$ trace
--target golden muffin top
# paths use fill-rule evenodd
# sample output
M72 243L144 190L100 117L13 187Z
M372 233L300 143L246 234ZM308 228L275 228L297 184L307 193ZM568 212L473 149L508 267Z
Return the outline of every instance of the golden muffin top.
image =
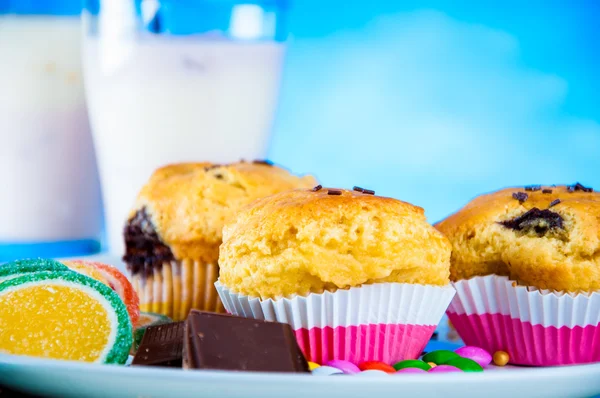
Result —
M218 260L218 247L221 242L223 226L240 208L258 198L293 189L314 186L316 180L310 176L298 177L281 168L266 162L242 162L225 165L219 165L208 163L186 163L169 165L156 170L139 194L128 220L130 221L143 212L150 220L158 238L169 247L176 259L193 259L213 263Z
M221 283L237 293L264 298L277 298L342 289L378 282L399 282L438 285L448 285L451 246L447 239L426 221L423 209L395 199L375 196L368 189L363 192L319 187L289 191L258 200L240 212L224 229L219 259Z
M493 274L509 276L520 283L538 288L572 292L600 290L600 194L579 184L571 186L535 186L505 189L477 197L459 211L435 226L451 240L453 248L451 272L451 280L467 279L474 276Z

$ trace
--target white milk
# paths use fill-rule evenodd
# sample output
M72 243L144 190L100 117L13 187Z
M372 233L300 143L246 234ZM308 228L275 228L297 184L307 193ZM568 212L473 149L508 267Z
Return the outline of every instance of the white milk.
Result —
M252 43L236 42L202 36L173 37L146 35L133 40L121 37L113 41L108 37L86 39L84 57L86 88L102 183L110 248L112 252L119 254L123 251L122 231L126 218L138 192L154 170L162 165L175 162L192 161L230 162L242 159L263 159L266 154L279 87L284 47L274 42Z
M101 208L99 186L92 142L88 124L83 87L80 56L80 22L78 18L65 17L0 15L0 172L0 242L42 242L86 238L99 238L101 230Z

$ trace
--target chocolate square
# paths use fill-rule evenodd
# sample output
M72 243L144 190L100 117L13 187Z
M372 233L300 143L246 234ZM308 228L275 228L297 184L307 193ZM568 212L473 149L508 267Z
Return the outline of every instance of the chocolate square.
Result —
M192 310L189 314L186 323L184 345L184 367L190 369L200 369L304 373L309 371L307 362L297 343L294 333L288 324L250 319L239 317Z
M183 342L185 327L185 322L172 323L148 327L145 332L137 352L132 362L132 365L149 366L174 367L182 367L182 362Z

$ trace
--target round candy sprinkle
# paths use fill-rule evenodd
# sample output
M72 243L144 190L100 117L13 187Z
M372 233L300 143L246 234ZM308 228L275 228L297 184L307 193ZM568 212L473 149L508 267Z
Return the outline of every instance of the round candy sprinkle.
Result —
M456 353L452 351L446 350L437 350L429 353L423 356L422 360L425 362L432 362L438 365L444 364L452 359L461 357Z
M428 366L429 364L431 368L438 366L436 364L432 362L428 362Z
M127 361L132 342L132 326L124 304L116 293L109 287L87 276L71 271L59 272L53 271L28 273L1 283L0 284L0 352L56 359L115 364L123 364Z
M440 373L457 372L461 372L463 371L453 366L443 364L435 367L429 370L428 373Z
M360 370L357 366L350 362L342 360L332 360L325 363L325 365L336 368L340 370L345 374L353 374L358 373L361 371Z
M337 368L324 365L326 366L320 366L312 371L312 374L315 375L331 376L332 375L343 375L344 373L343 371Z
M507 353L503 351L498 351L494 353L493 357L493 361L495 365L499 366L503 366L507 365L510 359L508 353Z
M0 282L2 282L24 274L35 272L48 271L69 271L69 269L63 264L54 260L46 259L26 259L24 260L17 260L0 266Z
M367 369L355 375L360 376L374 376L378 377L385 376L383 377L388 376L388 372L382 371L383 370L371 369Z
M313 371L311 370L313 370L321 366L322 365L320 365L316 363L308 361L310 362L308 362L309 370Z
M396 374L400 373L405 374L410 374L427 373L427 371L423 369L419 368L402 368L396 372Z
M490 364L492 360L492 356L488 352L481 348L472 346L465 346L456 350L455 352L462 357L470 359L478 363L480 366L485 367Z
M70 264L76 264L83 267L91 268L100 273L104 279L108 281L108 285L114 290L115 290L125 304L127 308L131 321L134 326L137 326L140 312L139 297L127 277L116 268L112 266L99 262L79 260L69 261Z
M466 372L483 372L483 367L476 362L470 359L466 358L456 358L446 362L445 366L446 365L453 366L462 370Z
M422 369L426 371L430 369L431 367L429 364L423 361L419 360L405 360L397 363L393 365L394 369L399 370L406 368L418 368Z
M377 361L368 361L362 363L358 365L359 369L363 371L371 370L375 370L382 371L386 373L395 373L396 369L389 365L385 363Z

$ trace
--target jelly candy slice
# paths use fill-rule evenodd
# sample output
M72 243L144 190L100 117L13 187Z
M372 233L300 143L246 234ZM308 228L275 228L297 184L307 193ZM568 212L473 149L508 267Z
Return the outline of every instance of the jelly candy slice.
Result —
M23 260L17 260L6 264L0 265L0 282L28 273L44 271L68 271L68 269L63 263L48 259L25 259Z
M109 285L115 290L127 307L128 312L132 323L135 327L137 325L140 312L139 302L139 298L137 293L134 289L127 277L116 268L107 264L90 261L76 260L70 262L72 263L76 262L82 266L86 266L92 268L101 273L105 280L107 280Z
M25 274L0 283L0 351L9 354L34 356L55 359L91 362L125 364L132 344L132 326L125 306L117 294L109 287L87 276L74 272L51 271Z

